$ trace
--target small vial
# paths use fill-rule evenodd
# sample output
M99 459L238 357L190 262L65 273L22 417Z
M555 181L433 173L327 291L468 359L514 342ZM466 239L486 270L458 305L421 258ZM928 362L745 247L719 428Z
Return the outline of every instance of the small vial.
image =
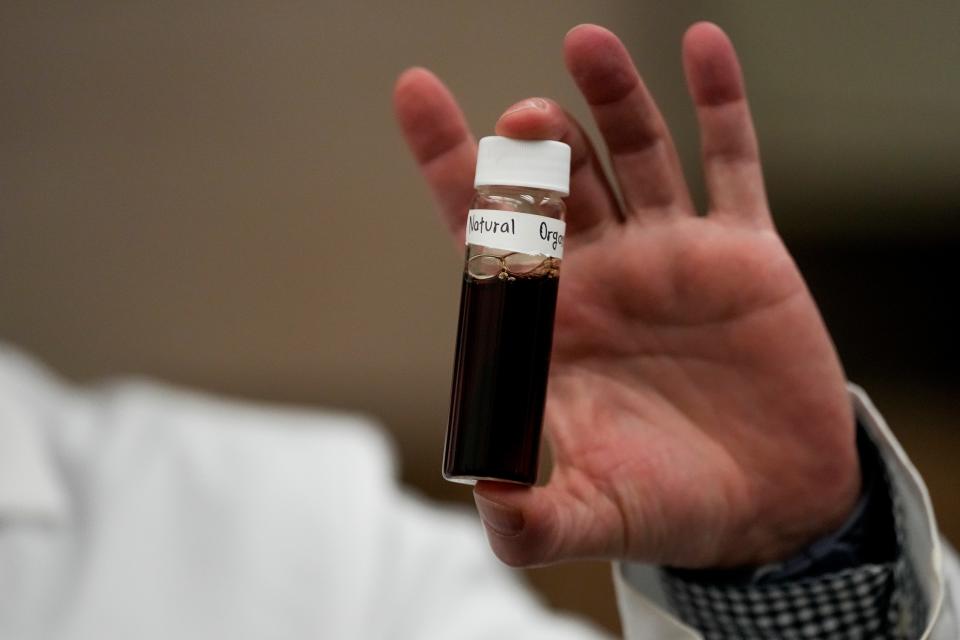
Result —
M475 180L476 194L467 217L465 259L451 403L442 474L447 480L472 484L481 479L533 485L536 480L560 266L563 252L565 205L562 198L569 193L570 147L556 141L525 141L493 136L480 140Z

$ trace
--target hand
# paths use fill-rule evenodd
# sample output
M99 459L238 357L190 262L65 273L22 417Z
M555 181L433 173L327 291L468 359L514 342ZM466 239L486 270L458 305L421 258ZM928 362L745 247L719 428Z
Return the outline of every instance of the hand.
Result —
M572 147L571 194L568 200L568 241L563 262L545 424L556 464L547 485L529 488L484 482L474 492L494 552L508 565L533 565L586 557L630 559L686 567L721 567L764 563L784 558L843 523L857 497L860 485L852 411L838 357L807 288L773 226L764 191L758 151L738 62L730 41L717 26L703 23L690 27L683 40L684 65L701 132L703 165L710 198L710 210L702 217L693 208L669 131L620 40L602 28L584 24L567 33L564 58L600 129L624 203L621 207L581 127L553 101L533 98L508 108L495 126L499 136L562 140ZM456 242L462 243L476 155L476 145L453 98L438 79L423 69L410 69L398 79L394 102L400 126Z

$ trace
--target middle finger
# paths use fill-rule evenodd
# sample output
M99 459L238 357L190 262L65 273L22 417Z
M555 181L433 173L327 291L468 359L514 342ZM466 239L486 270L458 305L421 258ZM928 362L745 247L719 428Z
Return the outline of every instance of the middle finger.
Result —
M506 110L496 124L496 133L508 137L526 139L554 139L568 144L571 149L570 196L566 199L568 210L568 228L571 235L585 235L601 230L607 223L623 221L615 196L589 139L575 119L553 101L541 98L532 98L516 104Z
M565 42L565 56L568 69L590 107L610 154L611 163L624 199L628 215L644 218L678 214L694 215L694 211L673 142L662 116L642 81L625 47L613 33L594 25L581 25L568 32Z

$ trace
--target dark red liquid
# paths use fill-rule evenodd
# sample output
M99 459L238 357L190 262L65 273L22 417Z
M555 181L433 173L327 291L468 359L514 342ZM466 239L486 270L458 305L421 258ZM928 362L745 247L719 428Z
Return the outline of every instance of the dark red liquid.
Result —
M544 408L558 286L558 278L545 276L528 278L477 280L465 275L462 292L451 406L444 459L443 474L448 479L494 479L529 484L536 482L540 439Z

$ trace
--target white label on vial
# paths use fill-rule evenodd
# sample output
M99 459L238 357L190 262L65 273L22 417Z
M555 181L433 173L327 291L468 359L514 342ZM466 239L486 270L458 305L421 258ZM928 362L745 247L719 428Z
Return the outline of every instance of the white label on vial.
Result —
M483 209L473 209L468 212L466 231L466 243L496 249L557 258L562 258L565 227L565 221L548 217L525 213Z

